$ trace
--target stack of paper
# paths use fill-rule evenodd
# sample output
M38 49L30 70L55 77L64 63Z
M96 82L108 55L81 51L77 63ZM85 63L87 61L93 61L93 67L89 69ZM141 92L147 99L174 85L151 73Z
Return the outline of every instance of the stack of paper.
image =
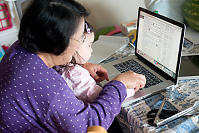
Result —
M199 40L198 35L199 37L199 32L195 31L189 27L187 27L185 37L183 48L182 55L185 56L199 55Z
M101 35L98 40L94 42L92 46L93 52L91 57L89 61L91 63L97 64L104 60L113 54L117 51L122 49L123 48L127 45L128 45L129 40L128 37L116 36L109 36Z

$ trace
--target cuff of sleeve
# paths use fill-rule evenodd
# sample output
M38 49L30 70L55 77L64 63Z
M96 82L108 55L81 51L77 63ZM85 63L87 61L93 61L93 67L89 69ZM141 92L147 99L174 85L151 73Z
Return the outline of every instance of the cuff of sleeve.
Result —
M123 102L127 95L126 89L125 85L121 82L116 80L113 80L111 81L104 86L113 86L117 89L121 99L121 102Z

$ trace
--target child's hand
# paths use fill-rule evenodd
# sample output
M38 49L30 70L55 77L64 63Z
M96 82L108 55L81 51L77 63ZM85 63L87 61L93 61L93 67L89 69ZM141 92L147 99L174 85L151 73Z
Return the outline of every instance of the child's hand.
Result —
M87 63L83 65L82 66L89 71L90 75L94 78L96 82L100 82L104 80L108 80L107 81L109 80L107 70L100 65L98 64Z

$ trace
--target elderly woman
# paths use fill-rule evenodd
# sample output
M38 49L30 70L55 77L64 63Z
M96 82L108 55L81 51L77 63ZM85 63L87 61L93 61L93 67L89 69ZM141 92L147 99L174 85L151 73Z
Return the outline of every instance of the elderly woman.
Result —
M26 132L69 132L76 133L85 132L88 126L98 125L102 126L106 129L108 129L114 118L120 111L122 101L126 98L126 88L133 88L138 89L144 86L146 81L144 76L131 72L120 74L107 84L104 86L98 98L92 104L86 104L80 100L77 99L62 77L51 67L58 65L62 65L71 61L72 57L85 39L84 32L85 18L88 14L85 8L73 0L35 0L27 10L21 21L19 36L19 41L15 42L9 49L0 64L0 127L1 131L6 133L13 132L17 133ZM102 66L91 64L85 64L85 68L89 71L92 77L97 80L103 80L108 78L106 70L101 67Z

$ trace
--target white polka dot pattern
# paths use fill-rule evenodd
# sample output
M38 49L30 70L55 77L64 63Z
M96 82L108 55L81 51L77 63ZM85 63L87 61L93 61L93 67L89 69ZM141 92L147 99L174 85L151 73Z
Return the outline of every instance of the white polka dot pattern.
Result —
M119 113L121 106L121 102L125 99L126 95L125 86L121 82L113 81L107 84L103 89L96 101L91 104L85 104L76 98L71 90L61 76L51 68L48 68L38 56L27 51L19 46L17 41L9 50L4 57L0 65L0 128L5 133L13 132L17 133L26 132L31 132L35 133L44 132L70 132L85 133L88 126L96 125L100 125L108 129L115 116Z

